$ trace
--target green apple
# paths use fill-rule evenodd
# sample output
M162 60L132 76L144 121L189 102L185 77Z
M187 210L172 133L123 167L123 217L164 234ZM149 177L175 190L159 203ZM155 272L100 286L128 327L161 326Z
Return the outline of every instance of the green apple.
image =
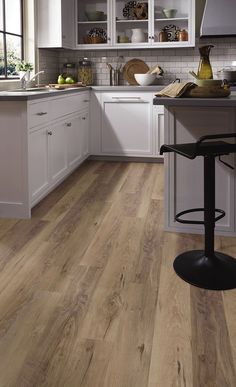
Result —
M64 84L65 82L65 80L62 74L61 73L58 77L57 82L59 84Z
M72 77L68 76L65 80L66 83L69 84L74 84L75 82L75 81Z

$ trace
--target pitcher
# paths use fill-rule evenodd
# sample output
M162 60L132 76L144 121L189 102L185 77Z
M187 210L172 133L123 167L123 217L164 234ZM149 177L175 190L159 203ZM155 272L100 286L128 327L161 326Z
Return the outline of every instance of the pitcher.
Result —
M136 29L132 29L132 33L131 40L132 43L138 43L145 42L146 38L145 40L145 35L144 31L140 28L134 28Z
M210 50L215 46L211 45L206 45L208 46L203 46L199 48L200 56L200 60L197 74L199 79L213 79L213 74L212 69L209 58Z

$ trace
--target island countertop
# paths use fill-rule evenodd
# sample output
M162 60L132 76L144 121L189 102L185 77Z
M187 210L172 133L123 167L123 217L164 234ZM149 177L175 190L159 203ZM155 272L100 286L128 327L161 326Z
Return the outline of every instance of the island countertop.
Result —
M232 91L230 97L218 98L178 98L160 97L155 97L152 104L157 105L174 106L179 107L183 106L183 107L187 106L192 107L236 107L236 92Z

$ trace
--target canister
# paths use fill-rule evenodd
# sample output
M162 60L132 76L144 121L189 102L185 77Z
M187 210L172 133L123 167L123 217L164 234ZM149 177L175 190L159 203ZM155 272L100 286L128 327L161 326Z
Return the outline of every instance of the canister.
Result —
M92 65L91 61L88 60L88 58L84 58L79 61L78 72L78 80L84 84L84 85L88 86L93 84L93 80Z

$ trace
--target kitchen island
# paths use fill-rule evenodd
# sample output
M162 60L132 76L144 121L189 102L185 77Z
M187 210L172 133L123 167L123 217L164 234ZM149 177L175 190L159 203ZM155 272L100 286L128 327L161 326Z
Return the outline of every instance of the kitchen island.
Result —
M205 135L236 132L236 93L233 92L230 97L224 98L172 98L158 97L154 99L154 105L164 105L165 109L165 135L164 142L168 144L194 142L200 137ZM178 155L172 153L165 155L165 225L166 231L198 233L203 233L203 225L190 225L177 223L174 219L175 215L179 212L190 208L203 207L203 157L198 157L194 160L190 160ZM216 224L216 233L222 235L236 235L235 182L235 170L231 169L216 159L216 208L220 208L226 212L226 216ZM231 154L222 158L226 162L235 167L235 155ZM191 214L191 219L199 220L202 216L198 214Z

